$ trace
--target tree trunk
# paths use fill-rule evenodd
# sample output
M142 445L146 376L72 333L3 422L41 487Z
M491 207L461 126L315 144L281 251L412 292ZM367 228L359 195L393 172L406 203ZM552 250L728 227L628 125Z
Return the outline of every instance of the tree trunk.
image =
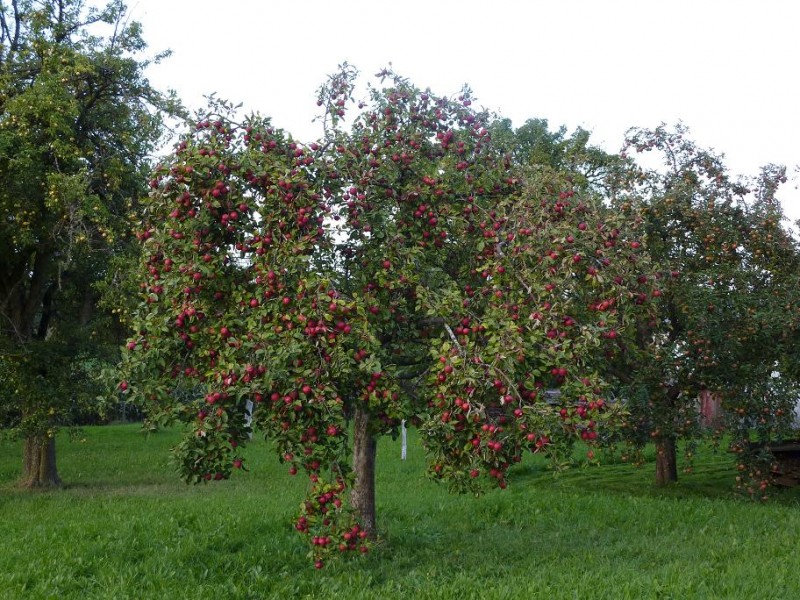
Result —
M656 440L656 484L662 486L671 483L677 482L678 478L677 471L677 461L676 442L675 437L661 437Z
M354 413L353 468L355 475L355 482L351 495L351 504L359 517L360 524L372 540L376 537L375 479L375 466L377 446L377 441L369 426L369 411L358 406Z
M26 437L24 446L22 486L29 489L60 487L61 483L57 470L56 461L56 445L55 438L42 435Z

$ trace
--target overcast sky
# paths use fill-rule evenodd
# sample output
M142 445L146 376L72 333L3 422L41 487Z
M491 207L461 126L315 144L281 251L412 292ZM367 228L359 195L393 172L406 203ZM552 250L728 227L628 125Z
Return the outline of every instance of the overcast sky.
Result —
M142 23L151 51L172 48L173 56L150 71L151 82L159 88L172 87L190 108L203 106L203 96L212 92L266 115L303 142L317 138L315 91L344 60L357 67L366 78L389 64L419 87L430 87L438 94L456 93L465 82L473 88L479 104L509 118L519 127L528 118L547 118L552 128L581 126L593 132L592 141L611 151L619 150L625 131L632 126L653 127L682 120L698 143L725 154L732 172L754 176L762 163L785 163L793 176L781 195L790 218L800 219L800 192L794 167L800 163L800 2L792 0L418 0L129 0L129 14Z

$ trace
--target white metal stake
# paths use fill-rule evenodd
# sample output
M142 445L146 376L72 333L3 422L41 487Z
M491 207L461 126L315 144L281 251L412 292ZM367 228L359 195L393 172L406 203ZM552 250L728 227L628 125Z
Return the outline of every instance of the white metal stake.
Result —
M402 420L401 425L401 460L406 460L407 452L407 435L405 423L405 420Z
M246 408L245 423L248 428L251 427L252 421L252 416L254 405L252 401L248 399L246 402ZM252 440L252 429L247 436Z

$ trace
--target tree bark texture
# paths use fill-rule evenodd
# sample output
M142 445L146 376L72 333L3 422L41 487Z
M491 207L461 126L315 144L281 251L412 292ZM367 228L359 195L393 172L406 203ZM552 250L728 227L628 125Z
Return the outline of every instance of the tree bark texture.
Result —
M351 504L358 516L360 523L370 538L374 539L376 535L375 478L375 468L377 445L377 441L370 428L369 410L359 407L354 412L353 467L355 475L355 483L351 493Z
M674 437L664 437L656 439L656 484L660 486L672 483L677 482L678 478L677 469L677 460L676 441Z
M22 486L29 489L41 488L61 487L61 480L58 474L56 463L56 438L43 435L26 437L24 446Z

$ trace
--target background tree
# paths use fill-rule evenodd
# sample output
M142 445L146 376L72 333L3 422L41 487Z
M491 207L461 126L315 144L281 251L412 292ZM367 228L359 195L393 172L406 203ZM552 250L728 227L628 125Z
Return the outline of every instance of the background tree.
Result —
M77 402L91 393L83 385L98 366L91 360L112 360L114 339L114 328L99 327L94 283L104 276L109 255L123 240L128 218L143 187L146 159L161 136L163 111L172 111L173 101L153 90L142 73L149 62L141 57L145 47L138 24L124 22L124 3L115 0L102 9L84 9L84 3L76 0L44 1L0 2L0 205L3 217L0 227L0 354L3 373L3 424L25 437L23 484L29 486L58 485L54 433L58 425L66 423Z
M652 131L632 129L626 146L639 152L653 152L664 161L660 168L635 170L632 181L636 192L620 205L623 211L646 220L646 247L660 271L657 285L664 309L653 331L654 351L632 363L626 361L633 353L622 354L616 367L626 383L632 412L631 434L640 445L650 440L656 443L656 480L660 485L677 479L676 442L685 439L689 456L695 440L714 430L732 433L735 449L744 450L751 439L773 440L787 435L798 387L786 364L797 328L799 259L797 242L785 228L776 191L785 178L782 168L767 167L755 181L738 182L729 175L720 156L699 148L688 137L684 126L669 129L663 126ZM726 422L704 423L700 400L702 394L719 400L725 410ZM748 477L740 480L752 491L765 489L768 474L763 465L748 466L744 460L739 466L759 480L753 489Z
M618 176L626 161L618 155L608 153L601 148L590 143L590 132L579 127L568 136L566 125L551 131L547 119L533 118L527 120L523 125L514 129L509 119L499 119L492 124L491 133L496 143L505 150L516 164L539 168L549 168L567 175L570 183L574 189L588 189L612 198L615 194Z
M557 453L573 439L595 440L602 424L616 417L592 358L616 348L616 340L628 334L651 289L647 260L636 237L637 223L625 224L591 195L579 195L555 172L523 174L490 138L491 114L474 111L469 90L451 99L420 90L389 71L348 119L355 71L346 66L320 90L319 104L325 108L326 132L322 141L305 146L257 115L236 124L225 104L216 104L155 173L142 239L141 304L131 316L136 334L127 344L121 388L144 403L154 422L191 424L179 451L182 474L189 481L224 479L243 464L240 449L249 437L248 402L254 404L253 424L274 440L291 473L305 470L311 483L295 527L310 538L317 561L330 552L365 549L362 540L376 535L374 475L377 436L394 433L404 417L421 425L434 477L448 480L455 489L479 491L483 482L505 486L508 469L527 450Z

